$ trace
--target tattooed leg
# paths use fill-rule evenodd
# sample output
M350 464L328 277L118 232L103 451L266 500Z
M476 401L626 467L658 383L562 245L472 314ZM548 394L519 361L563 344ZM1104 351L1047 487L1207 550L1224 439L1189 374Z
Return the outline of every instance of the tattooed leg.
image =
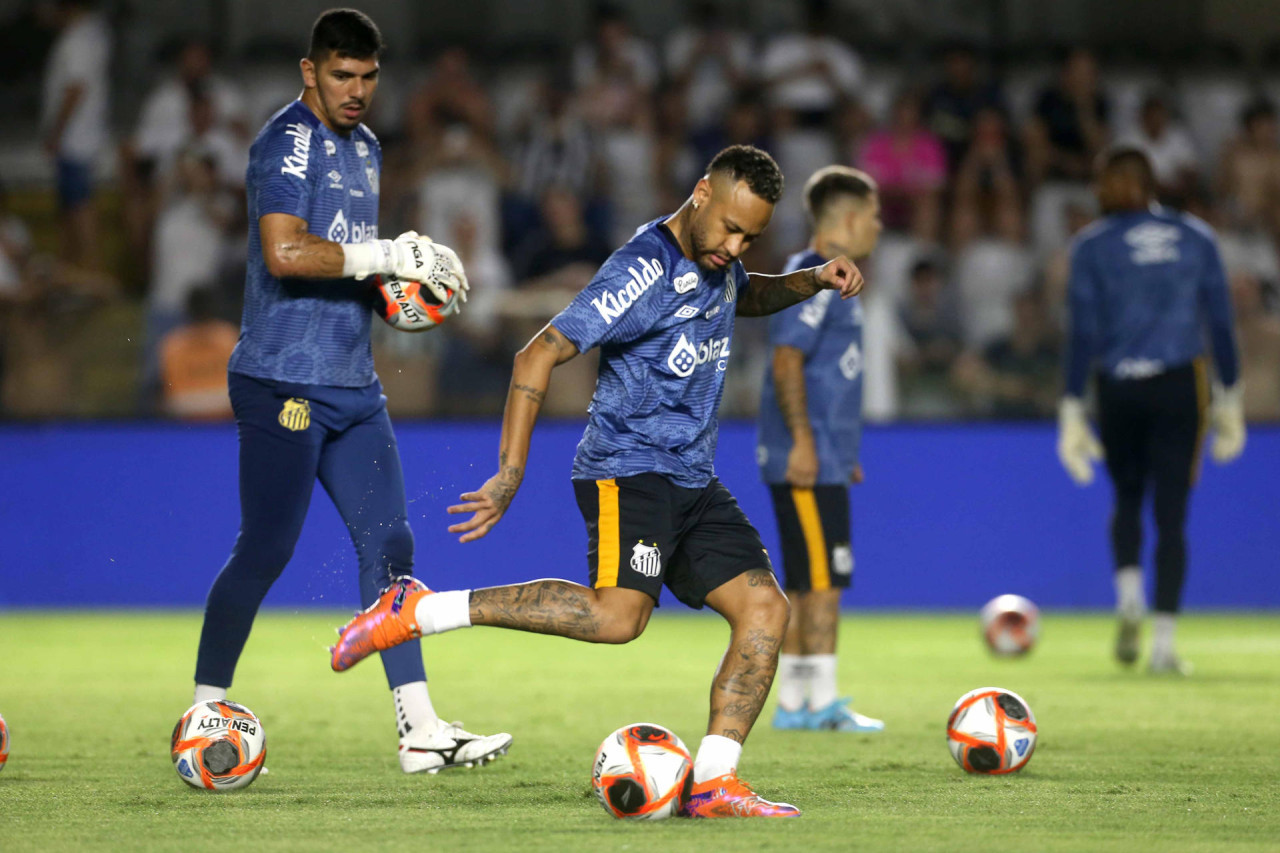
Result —
M803 655L823 655L834 654L836 649L839 615L840 589L829 589L818 591L811 591L805 595L803 619L801 624Z
M769 570L761 569L747 572L713 591L705 601L729 621L731 628L730 644L716 672L711 688L708 733L744 742L761 710L771 687L776 670L779 652L788 619L788 603Z
M639 636L646 625L654 605L653 599L643 592L621 588L594 589L562 580L547 579L517 585L477 589L470 594L471 625L485 625L559 636L596 643L625 643Z

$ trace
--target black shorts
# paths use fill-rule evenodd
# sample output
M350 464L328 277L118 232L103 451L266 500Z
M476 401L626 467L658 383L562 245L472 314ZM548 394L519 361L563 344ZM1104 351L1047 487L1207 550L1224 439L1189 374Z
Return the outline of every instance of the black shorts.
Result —
M681 602L700 610L709 592L751 569L773 569L758 533L724 485L716 478L703 488L681 488L659 474L648 473L605 480L573 480L576 499L587 525L590 582L593 588L620 587L644 592L657 601L664 583Z
M1198 478L1209 396L1209 381L1206 362L1198 358L1191 363L1173 368L1150 378L1116 380L1101 374L1098 381L1099 432L1109 473L1118 488L1142 493L1151 482L1158 488L1188 491Z
M785 576L784 589L794 591L844 589L850 586L854 567L850 530L850 509L848 487L844 485L818 485L809 490L784 484L771 484L770 489L782 547Z

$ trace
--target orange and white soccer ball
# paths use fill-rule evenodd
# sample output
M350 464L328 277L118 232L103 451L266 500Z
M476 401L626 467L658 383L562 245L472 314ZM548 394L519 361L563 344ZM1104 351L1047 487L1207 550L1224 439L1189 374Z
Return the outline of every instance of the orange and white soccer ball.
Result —
M400 331L411 332L420 332L434 329L458 310L459 294L457 290L441 285L447 296L442 302L428 287L419 282L399 279L392 275L374 277L374 310L387 324Z
M266 735L261 722L249 709L239 704L223 700L197 703L184 713L174 729L171 740L171 757L176 771L183 781L194 787L214 791L227 791L248 787L263 769L266 752Z
M982 608L980 615L983 637L990 650L998 656L1017 656L1027 653L1034 645L1039 636L1040 626L1039 611L1035 604L1021 595L1007 594L995 597Z
M1037 725L1030 707L1018 694L1002 688L986 687L968 692L959 699L948 718L947 727L948 746L955 760L966 772L980 774L1006 774L1016 772L1026 765L1034 751L1037 738Z
M606 737L597 752L593 766L592 788L605 810L618 819L653 820L666 818L676 814L687 795L692 781L692 758L685 745L677 735L662 726L650 723L636 723L620 728Z
M3 769L7 761L9 753L10 741L8 728L3 716L0 716L0 769Z

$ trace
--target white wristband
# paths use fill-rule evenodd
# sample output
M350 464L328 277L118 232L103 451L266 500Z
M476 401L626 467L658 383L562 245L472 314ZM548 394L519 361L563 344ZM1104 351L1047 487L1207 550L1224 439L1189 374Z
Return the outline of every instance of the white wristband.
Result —
M343 277L353 277L359 280L372 275L389 274L394 271L394 250L393 241L386 239L352 244L341 244L344 255Z

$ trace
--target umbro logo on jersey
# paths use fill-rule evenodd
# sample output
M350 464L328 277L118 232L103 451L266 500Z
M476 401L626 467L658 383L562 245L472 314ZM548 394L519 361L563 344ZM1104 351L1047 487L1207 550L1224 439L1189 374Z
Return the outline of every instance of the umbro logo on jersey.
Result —
M641 258L638 263L642 270L638 271L633 267L628 267L627 271L631 278L627 285L614 292L606 292L600 297L592 299L591 303L606 322L610 324L628 310L652 285L664 272L662 265L657 259L648 260Z
M342 189L342 185L341 183L343 175L336 170L330 170L327 174L327 176L330 180L330 188Z
M293 137L293 152L282 159L281 173L291 175L301 180L306 180L306 172L309 160L309 149L312 132L311 128L302 123L293 123L286 126L285 134Z
M639 540L633 547L633 552L630 562L631 569L646 577L655 577L659 575L661 570L661 554L656 542L651 545L647 545Z
M1180 229L1176 226L1151 222L1135 226L1124 234L1124 241L1134 249L1130 257L1134 263L1140 265L1173 262L1178 260L1180 256L1178 245L1181 235Z
M694 317L699 313L699 309L695 306L691 305L685 305L676 311L674 316L679 319L688 319Z
M675 278L673 284L676 293L683 295L693 291L697 286L699 282L699 277L697 273L692 271Z

